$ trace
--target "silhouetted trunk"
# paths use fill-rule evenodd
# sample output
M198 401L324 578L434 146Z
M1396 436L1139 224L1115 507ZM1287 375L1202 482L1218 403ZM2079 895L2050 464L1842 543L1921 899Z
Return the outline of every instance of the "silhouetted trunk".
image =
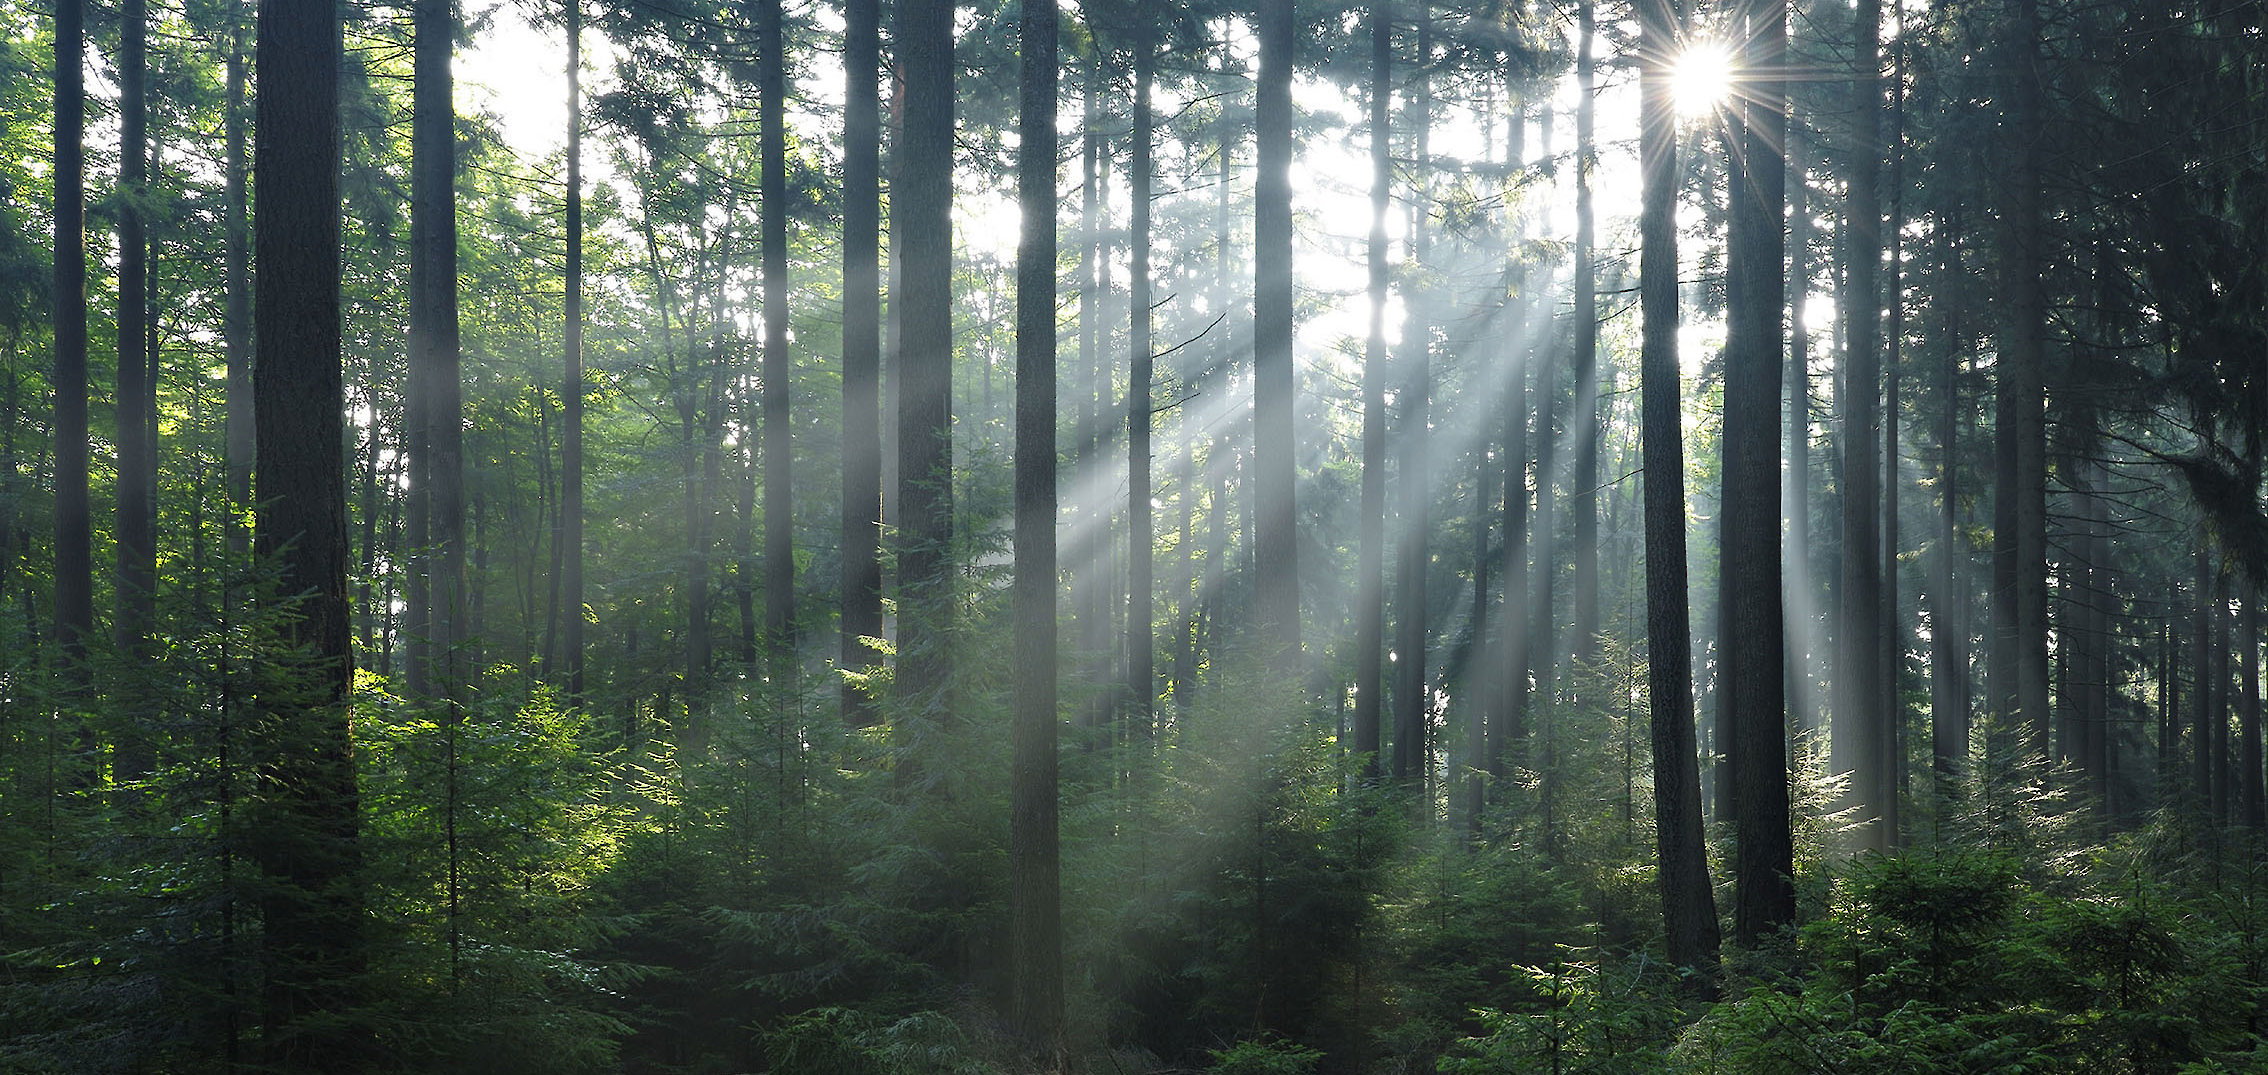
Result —
M1426 780L1429 687L1426 658L1431 485L1429 409L1431 389L1430 338L1433 330L1424 295L1414 288L1405 288L1405 306L1409 314L1403 335L1407 373L1397 401L1401 405L1399 482L1401 535L1395 589L1397 605L1394 674L1394 773L1397 781L1417 790ZM1414 91L1410 106L1413 155L1417 164L1410 228L1410 260L1423 267L1431 261L1427 230L1430 108L1431 98L1426 72L1431 54L1430 18L1421 4Z
M1720 562L1721 609L1719 707L1727 731L1737 845L1735 863L1735 936L1750 946L1794 921L1793 859L1784 723L1783 628L1779 579L1779 416L1784 355L1781 312L1784 296L1784 184L1785 88L1779 73L1786 52L1785 0L1767 0L1754 6L1743 66L1756 73L1737 93L1728 130L1733 168L1728 256Z
M1016 279L1016 415L1014 468L1013 663L1011 902L1014 983L1012 1017L1027 1047L1040 1051L1049 1070L1061 1067L1065 1049L1058 817L1056 478L1056 238L1055 215L1058 12L1054 0L1027 0L1020 15L1020 107L1017 161L1021 220ZM1146 313L1137 301L1137 320Z
M84 174L84 0L56 0L55 58L53 315L54 361L56 632L73 687L86 685L85 644L93 629L88 423Z
M1151 215L1154 121L1150 99L1155 60L1149 23L1137 19L1135 34L1133 124L1129 169L1130 225L1130 367L1127 402L1129 479L1128 512L1127 690L1134 735L1150 735L1156 698L1154 582L1155 545L1151 482L1153 344L1152 340Z
M1845 287L1838 303L1845 343L1838 444L1842 452L1842 541L1837 706L1832 728L1832 770L1850 776L1850 805L1856 806L1860 846L1880 849L1890 842L1882 821L1888 789L1882 777L1884 728L1881 646L1881 467L1879 279L1882 238L1878 184L1879 0L1859 0L1854 15L1855 58L1846 154Z
M2192 691L2191 780L2194 800L2201 814L2209 810L2214 792L2211 725L2215 691L2212 678L2213 596L2213 575L2205 539L2201 534L2195 553L2195 575L2193 587L2192 653L2191 670L2194 677Z
M124 0L120 10L119 98L120 130L120 172L118 214L117 370L115 408L117 514L114 534L117 562L114 637L121 657L147 659L155 624L155 508L156 480L154 358L147 240L142 208L147 199L147 5L145 0ZM145 704L131 699L118 699L120 729L114 766L121 780L147 777L155 764Z
M1787 569L1783 590L1791 619L1798 627L1788 640L1788 699L1791 735L1808 735L1818 730L1814 641L1828 637L1817 610L1811 527L1811 395L1806 302L1811 282L1810 248L1812 233L1804 156L1791 144L1787 187L1789 266L1786 300L1789 320L1786 389L1788 396L1784 506L1787 527L1784 545ZM1801 139L1797 129L1791 125L1791 142Z
M464 503L455 203L456 137L451 63L457 19L453 0L417 0L413 95L409 379L411 642L409 683L412 694L452 694L463 681L460 646L464 639Z
M1529 484L1530 466L1528 379L1538 351L1535 326L1531 322L1537 308L1526 294L1528 280L1524 264L1508 253L1505 271L1510 296L1501 320L1511 328L1504 358L1509 380L1504 408L1503 501L1503 577L1498 619L1503 650L1498 673L1504 685L1491 705L1484 766L1492 782L1500 788L1509 771L1508 755L1524 743L1528 711L1530 652ZM1515 175L1525 169L1525 110L1515 109L1511 117L1507 158ZM1506 220L1509 244L1516 250L1526 218L1508 211ZM1516 204L1507 187L1507 205Z
M1366 244L1369 314L1362 380L1363 405L1357 575L1354 702L1352 718L1353 749L1366 782L1374 782L1380 773L1381 721L1383 706L1384 608L1383 554L1385 523L1385 388L1387 353L1384 329L1389 278L1386 218L1391 202L1391 17L1385 4L1374 4L1369 12L1370 50L1369 108L1371 180L1371 222Z
M900 0L897 9L897 66L905 85L905 101L899 176L892 198L892 233L902 245L894 303L902 332L896 350L899 468L897 497L899 646L894 688L911 717L950 720L950 709L937 697L952 668L947 648L953 619L951 420L951 197L953 158L953 30L951 0Z
M2033 753L2047 750L2049 682L2046 553L2046 448L2045 435L2043 247L2040 213L2040 173L2033 139L2039 136L2041 90L2036 69L2038 30L2034 0L2012 0L2013 12L2007 33L2011 56L2005 66L2008 82L2006 189L2011 197L2005 209L2008 247L2004 257L2003 299L2006 311L2000 375L2001 390L2009 396L2014 429L2013 457L2014 593L2014 665L2017 713Z
M1958 376L1963 350L1953 300L1958 263L1950 214L1940 214L1935 229L1938 288L1932 300L1939 312L1939 344L1943 353L1938 376L1939 406L1937 417L1939 503L1936 524L1937 555L1933 558L1931 605L1931 718L1933 763L1940 793L1950 793L1967 760L1970 729L1970 698L1967 680L1968 628L1958 566L1963 558L1963 541L1957 525L1959 506L1958 422L1960 407Z
M266 1061L279 1070L338 1070L359 1067L368 1047L346 1016L362 961L356 781L346 705L352 670L349 633L340 303L340 128L337 89L342 37L334 7L266 0L258 11L255 232L257 369L255 412L260 503L255 553L278 566L276 593L291 604L276 659L294 668L288 682L262 694L257 750L268 794L256 799L245 829L268 883L262 888Z
M1291 82L1295 36L1294 0L1257 0L1255 29L1259 42L1256 113L1257 171L1255 198L1254 390L1256 518L1254 528L1258 622L1264 641L1264 657L1288 672L1297 667L1300 648L1294 421L1296 385L1292 355L1294 310L1290 165L1293 153Z
M782 0L764 0L757 11L760 59L761 247L764 333L762 382L763 504L765 544L764 626L766 646L785 648L791 639L794 598L792 506L792 442L790 424L791 357L788 350L787 197L784 104L786 74L782 27Z
M1594 122L1595 105L1594 16L1590 0L1578 4L1576 143L1576 233L1573 255L1575 336L1573 354L1575 401L1568 418L1574 455L1568 484L1573 526L1574 653L1584 661L1596 660L1600 619L1598 464L1600 432L1599 416L1598 325L1592 174L1595 167Z
M1642 315L1641 422L1644 486L1648 690L1656 822L1657 882L1663 909L1668 959L1675 965L1694 970L1701 992L1711 992L1720 937L1702 820L1691 680L1682 417L1682 385L1677 351L1676 146L1668 67L1683 28L1673 0L1645 0L1638 8L1642 28L1640 146L1642 184L1640 278Z
M583 119L581 109L581 0L566 0L568 57L566 234L564 423L562 434L562 493L558 543L562 565L562 602L566 610L562 639L565 651L566 687L570 703L581 704L585 685L584 630L584 522L583 435L586 386L583 349L583 212L581 178Z
M2258 585L2248 581L2239 586L2243 605L2237 637L2242 685L2242 742L2239 758L2241 773L2241 819L2246 826L2256 830L2268 825L2268 816L2264 816L2262 754L2263 746L2259 648L2262 620ZM2098 537L2095 544L2099 551L2104 549L2104 542ZM2102 620L2107 628L2107 610Z
M881 576L880 296L878 175L880 141L878 79L879 0L846 0L844 58L846 81L843 175L843 445L841 515L841 594L839 660L844 669L870 669L878 655L860 639L882 635ZM841 711L847 724L863 727L874 720L873 706L864 688L846 681L841 691Z

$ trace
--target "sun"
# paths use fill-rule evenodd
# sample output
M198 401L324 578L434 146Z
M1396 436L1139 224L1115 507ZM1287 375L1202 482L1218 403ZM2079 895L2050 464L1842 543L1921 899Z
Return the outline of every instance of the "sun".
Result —
M1734 73L1732 52L1724 43L1716 41L1696 41L1688 44L1673 63L1670 74L1670 95L1679 117L1690 120L1708 116L1730 96Z

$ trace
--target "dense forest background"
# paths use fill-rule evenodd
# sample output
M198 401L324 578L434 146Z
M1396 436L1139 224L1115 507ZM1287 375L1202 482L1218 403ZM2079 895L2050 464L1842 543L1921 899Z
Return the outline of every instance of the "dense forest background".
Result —
M2262 743L2263 432L2268 426L2268 5L2255 0L1623 0L1423 0L1376 6L1145 0L331 4L315 0L0 0L0 1067L10 1071L931 1072L2217 1072L2268 1069L2268 801ZM457 75L512 86L510 111L484 111Z

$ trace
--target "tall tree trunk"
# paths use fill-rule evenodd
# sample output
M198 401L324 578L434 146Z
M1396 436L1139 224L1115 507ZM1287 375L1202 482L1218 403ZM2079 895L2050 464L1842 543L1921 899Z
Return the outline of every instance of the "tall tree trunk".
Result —
M1854 68L1846 152L1845 289L1837 311L1846 324L1839 444L1842 450L1842 552L1839 606L1842 611L1838 668L1841 690L1832 732L1832 770L1850 775L1850 805L1857 807L1860 846L1879 849L1890 844L1883 813L1889 790L1882 779L1884 728L1881 646L1882 601L1880 487L1880 311L1881 205L1877 186L1880 0L1860 0L1854 14Z
M1058 811L1056 480L1056 198L1058 10L1054 0L1027 0L1020 17L1020 107L1017 161L1021 228L1017 255L1016 320L1017 355L1012 606L1014 662L1011 894L1015 1026L1027 1046L1043 1052L1048 1069L1061 1069L1065 1056ZM1147 313L1138 297L1137 321Z
M251 848L268 880L263 890L266 1061L282 1071L357 1067L369 1048L345 1016L362 962L357 793L346 702L352 671L349 631L340 302L340 126L337 91L342 35L332 6L264 0L258 12L255 229L257 377L255 411L260 505L255 553L279 565L278 594L294 595L281 642L296 668L290 684L262 697L259 753L265 788L244 831L259 834Z
M1401 529L1396 585L1397 619L1394 700L1394 771L1397 781L1417 790L1426 781L1429 687L1426 656L1430 533L1429 516L1432 476L1430 464L1431 322L1421 288L1405 287L1405 308L1410 314L1404 330L1406 379L1398 400L1401 405L1400 505ZM1430 104L1427 70L1431 59L1430 14L1420 0L1418 43L1410 122L1417 179L1413 186L1409 254L1414 265L1427 266L1431 259L1427 234Z
M1644 493L1648 679L1656 826L1657 882L1663 909L1668 956L1673 965L1692 969L1702 991L1710 991L1717 962L1719 931L1702 820L1691 678L1680 366L1677 353L1676 146L1668 67L1683 30L1674 0L1647 0L1639 5L1641 80L1640 151L1642 180L1640 278L1642 316L1641 423Z
M1902 843L1901 798L1905 791L1904 712L1900 689L1905 649L1899 596L1900 398L1904 330L1903 265L1903 54L1892 53L1889 114L1883 141L1890 187L1886 208L1887 281L1883 294L1887 326L1883 357L1880 561L1876 568L1881 579L1877 631L1877 705L1880 715L1875 744L1881 843L1892 848ZM1881 90L1869 94L1876 110L1883 109Z
M148 14L146 0L124 0L120 12L120 189L118 229L117 375L115 412L117 456L116 499L117 604L113 627L118 652L129 659L147 659L155 626L156 551L155 536L156 455L154 401L155 356L151 332L153 310L143 208L148 198L146 162L148 158L146 41ZM123 699L116 771L121 780L147 777L155 765L148 716L140 702Z
M1794 921L1793 855L1784 723L1783 626L1779 584L1778 498L1780 381L1784 362L1781 310L1784 297L1784 200L1785 88L1779 77L1786 46L1786 0L1763 0L1751 7L1744 67L1761 74L1739 88L1728 133L1734 169L1726 283L1728 320L1724 401L1720 564L1721 608L1719 706L1728 735L1737 846L1735 866L1735 936L1749 947Z
M1369 315L1363 370L1363 410L1357 576L1353 745L1365 782L1374 782L1380 773L1381 725L1383 695L1384 615L1383 553L1385 524L1385 388L1387 352L1384 330L1389 283L1387 221L1391 197L1391 17L1387 4L1373 4L1369 13L1370 48L1369 123L1371 175L1371 222L1366 244Z
M562 640L565 652L567 693L571 703L581 705L585 686L584 623L584 411L587 387L584 365L582 145L581 65L582 0L566 0L568 58L566 239L564 415L562 437L562 495L558 544L562 563L562 602L566 610Z
M765 553L764 624L767 647L786 648L791 641L795 581L792 518L792 442L790 424L791 357L788 350L787 199L784 105L786 71L782 27L782 0L765 0L759 5L761 184L761 247L763 299L762 439Z
M2049 682L2047 653L2046 494L2043 272L2045 265L2040 204L2041 178L2034 141L2039 135L2041 89L2037 71L2038 30L2035 0L2011 0L2009 89L2006 185L2012 197L2006 209L2009 248L2004 259L2003 295L2007 312L2000 387L2009 395L2014 428L2013 460L2014 588L2014 662L2017 713L2033 753L2047 750Z
M2194 681L2192 691L2191 780L2194 799L2200 815L2208 813L2214 790L2210 725L2215 693L2212 679L2213 595L2213 576L2206 539L2200 534L2195 552L2195 576L2193 585L2192 656L2191 664Z
M86 685L85 645L93 630L88 418L84 174L84 0L57 0L55 37L54 208L54 320L55 540L56 633L73 686Z
M2240 584L2242 607L2236 645L2240 658L2242 721L2242 742L2239 756L2241 815L2243 824L2256 831L2268 825L2268 813L2264 813L2262 707L2259 648L2262 620L2258 584L2248 581ZM2101 552L2104 543L2097 537L2096 548ZM2102 618L2107 629L2107 609Z
M1534 304L1529 300L1527 271L1513 252L1527 218L1508 212L1506 224L1511 241L1504 270L1509 298L1501 318L1510 328L1505 365L1509 372L1504 420L1503 535L1503 578L1498 620L1503 650L1498 673L1505 687L1497 693L1488 721L1484 769L1498 788L1508 774L1507 754L1520 748L1526 734L1531 656L1529 538L1530 425L1528 381L1537 351ZM1525 170L1525 110L1515 108L1511 116L1507 160L1513 173ZM1515 204L1507 184L1506 204Z
M879 0L846 0L844 59L846 79L843 185L843 491L841 499L842 562L839 660L844 670L867 670L877 656L861 639L882 635L881 576L880 296L878 175L880 141L878 79ZM876 719L866 690L846 680L841 692L841 710L846 723L859 728Z
M1154 582L1155 540L1151 501L1153 345L1152 341L1151 216L1154 122L1150 98L1156 56L1149 22L1137 18L1134 61L1133 142L1129 164L1130 230L1130 367L1127 402L1129 479L1128 516L1127 686L1134 734L1147 736L1151 733L1156 695Z
M1935 225L1937 288L1934 300L1939 312L1939 345L1944 353L1938 376L1939 408L1937 419L1939 503L1931 585L1931 718L1933 763L1939 794L1949 794L1967 761L1970 728L1967 674L1968 632L1958 566L1962 558L1962 540L1957 524L1959 507L1958 420L1961 409L1958 376L1963 349L1952 298L1958 266L1951 213L1941 213Z
M1788 320L1786 467L1784 506L1786 517L1785 553L1788 571L1783 589L1791 618L1799 627L1789 641L1788 697L1792 734L1811 735L1819 729L1813 643L1824 631L1816 611L1817 590L1811 544L1811 391L1807 300L1811 283L1810 246L1813 232L1804 163L1808 155L1795 151L1801 135L1791 124L1790 176L1787 183L1789 234Z
M461 668L465 593L464 502L455 210L455 119L451 65L458 19L453 0L417 0L413 95L412 226L409 351L412 626L410 685L413 693L435 692L452 698L465 677Z
M953 160L953 30L951 0L900 0L897 9L897 59L906 94L899 177L892 198L892 234L903 243L894 302L902 331L897 347L898 471L897 516L900 644L894 688L914 718L949 721L951 711L938 696L950 675L948 644L953 620L951 418L951 195Z
M1254 391L1256 516L1254 530L1257 561L1257 609L1266 658L1296 667L1300 651L1299 592L1294 415L1296 387L1293 358L1294 291L1290 169L1294 150L1291 86L1295 41L1294 0L1257 0L1255 30L1259 40L1256 113L1257 173L1255 200Z
M249 167L245 118L247 87L245 64L245 21L232 7L230 26L231 39L225 78L224 150L226 157L226 227L224 340L226 351L226 468L230 503L225 536L234 567L249 547L249 532L244 522L253 507L251 499L254 435L251 326L250 231L246 210ZM373 429L378 424L374 408Z
M1574 652L1586 662L1598 658L1600 614L1598 465L1601 431L1599 418L1598 325L1592 174L1595 169L1594 118L1595 111L1594 14L1591 0L1578 3L1577 87L1575 177L1576 234L1573 253L1575 337L1573 355L1575 402L1568 419L1574 452L1569 494L1573 519Z

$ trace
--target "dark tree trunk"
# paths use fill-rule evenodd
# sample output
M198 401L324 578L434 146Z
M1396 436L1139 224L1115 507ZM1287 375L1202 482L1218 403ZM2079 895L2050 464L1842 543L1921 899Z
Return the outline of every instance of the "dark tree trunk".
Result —
M1847 152L1847 191L1844 290L1837 309L1845 324L1839 443L1842 450L1842 542L1837 713L1832 725L1832 770L1850 775L1850 805L1856 806L1860 845L1878 850L1891 843L1883 819L1888 790L1882 778L1886 715L1882 703L1881 621L1882 617L1880 445L1882 436L1878 392L1881 383L1878 270L1882 249L1881 204L1877 185L1880 0L1859 0L1854 14L1855 53Z
M1819 729L1813 639L1825 637L1815 605L1817 599L1811 533L1811 393L1806 302L1811 282L1810 248L1812 233L1804 157L1791 143L1787 184L1789 236L1787 395L1785 509L1787 577L1784 586L1790 617L1799 617L1799 627L1788 640L1788 699L1791 734L1810 735ZM1792 144L1801 137L1791 125Z
M1430 693L1426 658L1431 485L1429 411L1431 388L1430 351L1431 321L1426 312L1426 297L1413 288L1404 290L1409 317L1404 332L1406 378L1398 399L1402 409L1399 478L1401 535L1395 589L1397 604L1394 676L1394 773L1397 781L1418 790L1427 778L1427 742ZM1429 265L1427 183L1431 97L1426 73L1431 57L1430 17L1421 4L1414 92L1410 106L1413 152L1419 178L1413 190L1409 254L1414 265Z
M226 543L234 561L249 550L249 532L244 522L253 505L251 500L254 443L251 282L249 272L251 244L247 207L249 167L245 119L247 84L245 65L245 23L240 16L231 15L231 46L227 58L224 136L226 159L226 226L224 335L226 351L226 467L230 508L226 525Z
M2214 577L2205 540L2201 535L2195 554L2195 576L2193 588L2192 661L2193 686L2192 691L2191 780L2194 799L2201 814L2209 811L2214 792L2211 723L2215 693L2212 675L2213 601Z
M1512 298L1501 316L1513 328L1505 357L1509 375L1504 413L1503 578L1498 620L1503 652L1498 667L1504 688L1496 693L1489 718L1484 763L1486 773L1499 787L1508 774L1508 754L1520 748L1526 736L1531 638L1529 543L1530 422L1528 381L1537 351L1534 326L1530 322L1537 308L1526 298L1526 273L1520 262L1508 257L1505 271ZM1525 164L1525 114L1513 111L1507 157L1517 173ZM1526 220L1508 214L1507 227L1515 244Z
M844 669L863 670L875 664L876 654L861 639L882 635L880 544L881 517L879 196L878 0L846 0L844 58L846 77L843 195L843 446L841 516L841 596L839 660ZM843 719L854 727L870 724L875 716L866 690L846 681L840 696Z
M143 206L147 200L147 5L145 0L124 0L120 12L120 169L118 225L118 282L116 420L117 477L115 642L121 656L137 661L148 657L155 625L156 550L155 546L156 474L153 315ZM150 721L142 703L121 698L117 717L122 721L115 766L121 779L146 777L155 767Z
M2014 0L2008 38L2011 55L2004 67L2009 81L2008 130L2017 133L2007 140L2006 188L2012 196L2005 210L2008 243L2002 287L2007 316L2000 389L2009 396L2014 428L2013 458L2014 590L2014 664L2018 716L2033 754L2047 751L2049 683L2046 554L2046 465L2044 360L2044 297L2041 273L2045 266L2040 208L2040 172L2035 144L2041 112L2036 56L2039 35L2034 0Z
M892 236L903 243L894 302L902 331L896 350L899 461L897 511L900 644L895 689L911 718L950 720L950 709L938 695L950 675L950 655L946 652L953 619L951 420L951 195L953 160L953 6L950 0L901 0L897 8L897 59L906 94L899 174L892 200Z
M1728 132L1734 169L1726 283L1728 320L1725 381L1721 542L1720 720L1728 732L1736 843L1735 936L1744 945L1752 945L1794 921L1793 857L1784 722L1784 659L1779 570L1779 408L1784 357L1781 313L1784 296L1784 187L1785 85L1778 79L1787 44L1785 0L1766 0L1753 6L1744 66L1761 74L1739 89Z
M1601 424L1599 420L1598 323L1592 176L1596 164L1594 139L1595 83L1593 3L1585 0L1578 5L1577 85L1575 179L1576 234L1573 255L1575 336L1573 354L1575 398L1569 421L1574 454L1569 482L1573 529L1574 653L1587 662L1597 658L1600 616L1598 465Z
M1365 782L1375 781L1380 772L1384 640L1385 422L1385 386L1387 355L1384 328L1389 279L1386 219L1391 199L1391 17L1386 4L1374 4L1369 12L1370 58L1369 107L1372 217L1366 244L1369 320L1363 367L1363 410L1356 606L1353 747Z
M2259 646L2262 622L2259 590L2255 583L2248 581L2240 586L2242 609L2236 644L2240 657L2240 675L2242 682L2242 742L2239 754L2241 817L2243 824L2255 830L2268 826L2268 815L2264 815L2263 786L2263 746ZM2094 544L2099 552L2105 548L2099 536ZM2108 614L2106 609L2101 619L2107 630ZM2098 782L2107 785L2107 780L2099 777ZM2107 660L2103 672L2108 673Z
M1957 525L1960 486L1957 448L1960 401L1958 374L1963 349L1952 299L1958 265L1951 214L1940 214L1935 229L1938 290L1933 300L1939 310L1939 346L1944 353L1938 376L1939 408L1937 416L1939 513L1936 522L1937 553L1931 567L1931 718L1933 766L1941 795L1950 793L1966 762L1970 732L1966 603L1960 593L1962 541Z
M93 629L88 419L84 175L84 0L57 0L55 40L54 207L54 362L56 634L74 687L86 684L85 645Z
M1640 289L1642 312L1641 426L1644 490L1648 679L1656 825L1657 877L1670 962L1693 970L1702 990L1710 990L1717 962L1719 927L1707 862L1702 817L1692 695L1681 406L1682 394L1676 335L1679 318L1675 219L1676 171L1675 120L1669 93L1668 63L1684 31L1673 0L1647 0L1638 7L1642 28L1640 146L1642 183Z
M761 267L763 294L762 444L765 553L764 624L766 646L785 649L792 640L794 595L792 507L792 442L790 424L791 357L788 350L787 199L784 104L786 73L782 27L782 0L765 0L759 5L761 184Z
M562 603L566 610L562 640L565 652L567 694L571 703L579 705L583 701L585 684L584 625L584 413L586 389L583 348L583 212L581 178L583 120L581 98L581 0L566 0L568 58L566 238L564 412L562 438L562 495L557 543L562 566Z
M1155 541L1151 501L1153 352L1151 254L1152 144L1155 134L1150 96L1156 63L1149 21L1137 19L1135 33L1133 124L1129 169L1130 223L1130 367L1127 402L1129 479L1128 514L1127 689L1133 733L1146 737L1151 733L1156 695L1154 581Z
M409 683L413 694L436 693L450 697L463 683L465 545L455 199L456 139L451 62L458 20L453 0L417 0L413 84L412 229L409 350L412 631Z
M1056 479L1056 195L1058 11L1054 0L1027 0L1020 17L1021 56L1018 187L1022 224L1017 255L1016 310L1017 355L1012 606L1014 675L1011 877L1014 1023L1027 1046L1042 1052L1049 1070L1060 1068L1065 1054L1058 814Z
M1259 40L1256 113L1257 173L1255 200L1254 390L1256 518L1254 528L1258 620L1266 658L1288 670L1297 666L1300 649L1294 422L1296 385L1292 352L1294 312L1290 167L1294 151L1291 87L1295 40L1294 0L1257 0L1255 30Z
M258 13L255 228L257 376L255 409L260 507L255 552L278 566L277 593L292 596L278 660L295 667L288 683L263 694L258 750L266 788L245 831L259 834L252 849L269 881L263 890L266 1060L278 1070L348 1070L361 1066L369 1048L345 1018L362 961L357 796L346 702L352 671L349 633L340 316L340 127L337 92L342 36L334 7L266 0Z

